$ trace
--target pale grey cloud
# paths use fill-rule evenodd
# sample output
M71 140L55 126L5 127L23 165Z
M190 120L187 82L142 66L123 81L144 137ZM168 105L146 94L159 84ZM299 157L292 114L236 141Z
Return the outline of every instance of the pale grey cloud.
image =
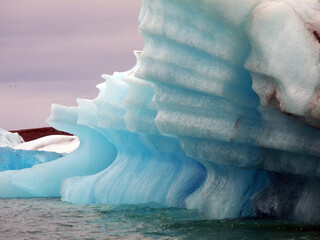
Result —
M143 48L143 41L137 30L140 1L126 0L111 1L107 0L0 0L0 127L11 129L34 127L44 125L44 119L48 117L48 112L50 108L50 103L57 102L67 105L75 101L70 99L80 95L85 91L89 93L84 97L93 98L96 94L95 85L101 81L100 74L126 70L135 65L135 59L132 50ZM38 104L26 112L29 104ZM15 96L20 93L20 97Z

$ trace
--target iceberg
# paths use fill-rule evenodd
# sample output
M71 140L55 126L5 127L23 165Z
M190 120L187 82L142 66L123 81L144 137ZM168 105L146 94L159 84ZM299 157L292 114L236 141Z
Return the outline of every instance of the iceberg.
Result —
M0 147L13 147L20 144L24 143L24 141L22 137L17 133L12 133L0 128Z
M145 41L144 51L134 51L138 62L130 71L101 76L106 80L97 86L100 94L93 100L77 99L78 107L66 107L53 104L48 123L57 129L77 135L81 142L77 150L56 160L17 171L4 171L0 173L0 197L60 197L66 201L78 204L106 203L111 204L131 204L152 202L172 207L184 207L197 210L209 218L275 217L281 219L295 219L306 222L320 222L320 134L319 127L320 105L318 92L320 81L320 3L316 0L277 0L273 1L255 0L224 1L216 0L143 0L139 21L139 30Z

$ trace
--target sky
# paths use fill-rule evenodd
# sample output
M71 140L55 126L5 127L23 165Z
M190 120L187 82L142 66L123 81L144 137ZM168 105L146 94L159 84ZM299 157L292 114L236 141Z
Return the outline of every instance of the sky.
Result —
M52 102L68 106L76 106L76 98L85 98L92 99L96 97L98 92L95 86L99 83L105 81L100 77L104 73L111 74L115 71L127 71L136 64L133 50L143 50L143 40L137 30L138 26L138 17L141 4L141 0L4 0L0 0L0 128L8 130L14 130L48 126L45 121L49 116Z

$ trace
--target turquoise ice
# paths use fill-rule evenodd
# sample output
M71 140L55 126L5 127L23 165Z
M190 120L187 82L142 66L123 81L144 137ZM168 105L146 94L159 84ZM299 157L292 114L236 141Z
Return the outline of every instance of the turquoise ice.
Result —
M0 173L1 171L12 170L18 170L26 168L30 168L35 165L55 160L62 157L63 155L55 152L37 151L32 151L16 150L9 147L0 147Z

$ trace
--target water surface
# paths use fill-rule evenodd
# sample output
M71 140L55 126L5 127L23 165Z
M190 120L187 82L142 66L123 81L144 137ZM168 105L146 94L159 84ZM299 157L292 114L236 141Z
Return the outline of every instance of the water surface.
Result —
M287 240L320 240L320 230L319 226L311 225L302 225L296 222L292 222L269 220L258 220L254 219L240 220L206 220L195 211L183 209L171 208L161 208L156 205L75 205L69 203L63 202L59 199L0 199L0 239L96 239L202 239L225 240L238 240L242 239L251 240L272 240L276 239Z

